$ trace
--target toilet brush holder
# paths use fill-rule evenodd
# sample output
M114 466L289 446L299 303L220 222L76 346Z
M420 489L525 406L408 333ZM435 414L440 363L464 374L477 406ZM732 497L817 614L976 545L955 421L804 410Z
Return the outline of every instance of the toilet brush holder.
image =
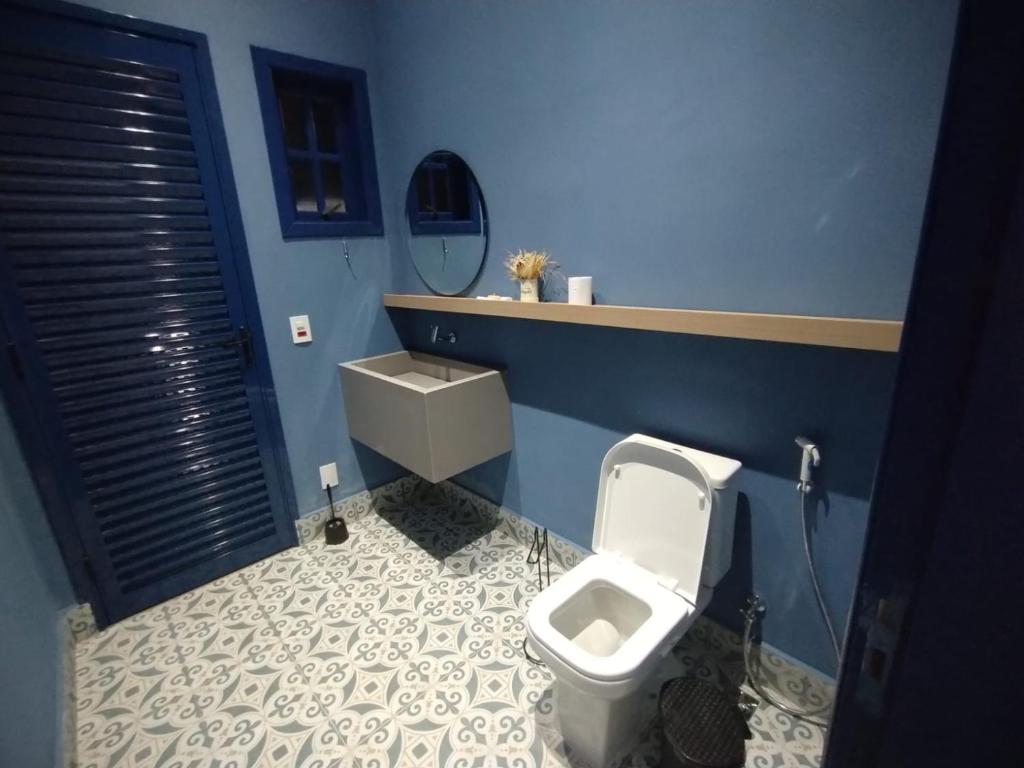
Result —
M330 487L328 486L326 490L328 497L330 509L330 518L325 525L324 532L325 544L330 545L337 545L347 541L349 534L345 521L338 516L337 518Z
M328 545L336 545L344 542L349 538L349 533L345 521L340 518L332 518L325 524L325 543Z

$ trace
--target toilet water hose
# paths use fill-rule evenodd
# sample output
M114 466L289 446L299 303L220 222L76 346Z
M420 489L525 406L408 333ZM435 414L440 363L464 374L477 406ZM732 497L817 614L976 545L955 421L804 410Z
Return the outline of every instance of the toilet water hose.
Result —
M744 618L743 651L744 668L747 680L754 690L761 698L780 710L794 717L826 729L829 721L817 716L823 715L831 709L831 702L815 710L800 710L788 704L760 684L754 675L752 657L752 635L754 623L764 611L764 605L759 597L755 594L750 597L746 608L740 611ZM838 665L840 657L839 642L825 603L814 565L807 526L806 503L807 489L801 489L801 523L805 556L819 610L827 629Z

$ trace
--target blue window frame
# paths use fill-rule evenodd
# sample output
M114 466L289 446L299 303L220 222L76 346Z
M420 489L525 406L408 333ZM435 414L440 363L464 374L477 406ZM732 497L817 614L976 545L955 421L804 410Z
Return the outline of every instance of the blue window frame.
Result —
M252 46L252 54L282 233L285 238L370 236L383 233L366 75L363 70L317 61Z
M406 204L410 228L414 235L477 234L481 231L479 191L473 175L463 160L453 153L440 151L433 153L416 167L412 184L409 188Z

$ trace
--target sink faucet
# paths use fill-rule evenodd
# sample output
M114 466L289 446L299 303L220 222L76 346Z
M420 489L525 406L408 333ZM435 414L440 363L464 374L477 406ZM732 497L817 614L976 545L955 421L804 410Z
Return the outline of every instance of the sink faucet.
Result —
M455 344L458 338L453 330L446 333L440 333L440 329L438 325L430 325L430 338L432 343L436 344L440 341L445 341L451 344Z

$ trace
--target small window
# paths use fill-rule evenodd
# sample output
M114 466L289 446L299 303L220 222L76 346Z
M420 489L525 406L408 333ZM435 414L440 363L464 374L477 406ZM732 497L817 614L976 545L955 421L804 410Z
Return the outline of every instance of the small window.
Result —
M433 153L417 167L407 198L407 212L412 233L417 235L478 234L481 230L479 192L473 176L465 162L455 153L441 151Z
M253 47L252 53L282 232L284 238L378 235L383 232L365 72L358 70Z

